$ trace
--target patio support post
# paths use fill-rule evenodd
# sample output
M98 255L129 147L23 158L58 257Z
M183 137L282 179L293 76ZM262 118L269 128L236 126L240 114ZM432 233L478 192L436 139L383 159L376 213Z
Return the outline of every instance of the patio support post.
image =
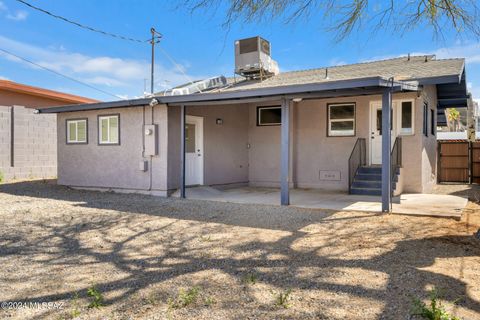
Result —
M185 198L185 141L186 131L185 133L186 127L185 129L186 121L186 109L185 105L181 105L180 108L180 141L181 139L180 146L180 196L181 198Z
M391 117L392 97L391 88L385 90L382 96L382 169L381 171L382 175L381 179L382 193L381 191L382 199L382 212L390 212L391 206L391 163Z
M290 205L289 188L289 171L290 131L290 117L289 112L290 100L284 99L282 100L281 115L281 173L280 177L281 191L281 205Z

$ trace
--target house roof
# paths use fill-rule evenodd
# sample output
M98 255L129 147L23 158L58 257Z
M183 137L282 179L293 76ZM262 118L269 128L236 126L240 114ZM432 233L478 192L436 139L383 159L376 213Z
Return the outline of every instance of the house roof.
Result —
M320 92L332 92L332 97L341 95L342 90L368 89L363 94L377 94L379 89L394 85L401 90L417 90L417 84L459 84L464 78L465 59L437 59L433 56L410 56L378 61L339 66L297 71L284 72L264 80L247 80L240 77L238 81L230 79L225 87L188 95L164 96L157 95L153 97L138 99L91 104L92 105L58 107L48 110L40 110L40 112L67 112L71 111L138 106L147 104L154 98L160 103L171 104L194 103L203 103L215 101L238 100L243 99L277 97L289 95L290 97L311 95ZM378 90L373 92L373 87ZM357 95L362 93L357 90Z
M56 91L46 89L23 84L22 84L7 80L0 80L0 91L7 91L25 94L55 100L66 103L73 103L77 104L93 103L100 102L97 100L79 96Z
M392 77L396 80L401 80L405 81L414 80L425 83L429 80L434 81L444 77L444 81L459 80L463 72L465 61L463 58L455 59L436 59L431 55L427 56L418 56L402 57L384 60L353 64L296 71L284 72L262 81L258 80L246 80L242 78L238 81L233 80L229 78L230 85L225 88L218 90L223 92L293 85L312 83L318 83L337 80L344 80L378 76L386 78Z

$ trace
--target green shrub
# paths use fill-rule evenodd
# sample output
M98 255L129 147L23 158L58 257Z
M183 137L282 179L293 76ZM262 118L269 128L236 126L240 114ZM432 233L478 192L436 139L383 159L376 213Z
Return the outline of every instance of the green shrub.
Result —
M186 291L182 289L180 289L178 296L174 299L168 299L167 303L169 307L169 309L177 309L185 307L193 303L197 300L200 290L201 289L197 286L194 287Z
M88 306L88 308L98 308L104 305L103 300L103 296L99 290L94 286L96 285L92 285L92 287L88 288L87 292L87 296L91 298L92 298L92 300Z
M0 171L0 185L4 180L4 176L2 171Z
M279 307L288 308L292 305L287 302L291 299L291 297L292 289L289 289L284 292L280 292L274 295L275 303L274 301L275 306Z
M417 298L414 299L411 315L419 316L423 319L434 320L460 320L460 318L450 315L446 311L439 300L439 292L434 288L429 292L430 304L428 305L424 303L424 302Z
M253 285L256 284L258 276L254 273L249 273L245 275L243 279L243 282L248 285L249 284Z

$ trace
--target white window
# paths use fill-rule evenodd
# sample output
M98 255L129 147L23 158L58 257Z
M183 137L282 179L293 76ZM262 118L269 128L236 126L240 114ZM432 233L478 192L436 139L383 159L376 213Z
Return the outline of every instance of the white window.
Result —
M355 136L355 104L351 103L346 104L328 104L328 136Z
M99 140L99 144L108 144L112 145L119 144L119 115L109 115L107 116L99 116L98 118Z
M258 107L257 110L257 126L269 126L280 125L281 123L281 107L279 106L269 106L267 107Z
M400 135L414 135L414 105L413 101L399 101L398 116L398 128L400 128Z
M74 120L67 120L66 122L67 138L67 143L70 144L76 144L87 143L87 119L76 119Z

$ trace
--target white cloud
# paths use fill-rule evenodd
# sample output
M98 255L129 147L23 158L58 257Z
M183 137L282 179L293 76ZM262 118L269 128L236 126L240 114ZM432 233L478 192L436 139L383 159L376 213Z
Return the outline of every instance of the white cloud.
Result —
M27 12L22 10L18 10L13 14L10 13L6 15L7 19L9 19L15 21L22 21L27 19L28 13Z
M21 21L26 20L27 17L29 13L23 10L18 10L15 12L10 11L8 7L1 1L0 2L0 12L2 12L4 13L6 18L15 21Z
M145 79L150 79L150 62L146 60L134 59L126 59L117 57L103 56L91 56L79 53L70 52L62 46L58 47L51 47L42 48L0 36L0 46L8 50L27 58L40 65L83 81L93 85L98 85L112 88L121 94L136 92L140 95L143 91ZM155 71L156 79L156 91L164 89L160 84L168 81L169 85L173 86L187 82L189 80L174 66L164 66L157 60ZM29 68L40 69L34 66L14 57L0 53L0 57L6 58L10 61L21 64ZM188 77L194 79L205 78L208 76L196 77L188 74L188 68L184 65L179 66L186 72Z

